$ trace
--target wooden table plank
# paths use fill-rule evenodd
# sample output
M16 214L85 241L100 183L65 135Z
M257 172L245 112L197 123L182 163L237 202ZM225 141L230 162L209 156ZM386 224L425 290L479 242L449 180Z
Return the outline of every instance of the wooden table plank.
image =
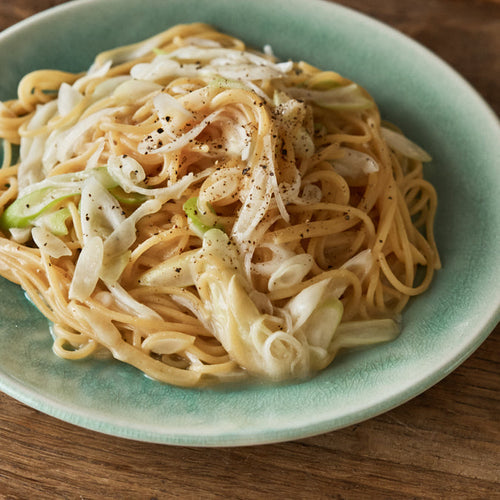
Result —
M498 326L476 353L443 381L402 406L368 421L342 430L292 442L263 446L210 449L166 446L126 440L79 428L38 412L0 393L0 498L82 498L161 498L181 496L187 498L297 498L301 499L322 498L352 499L363 498L500 498L500 431L497 421L500 405L500 330ZM339 0L341 4L355 8L390 24L436 52L472 83L496 111L500 112L499 76L500 6L498 1L456 0ZM0 0L0 30L34 13L63 2L56 0Z

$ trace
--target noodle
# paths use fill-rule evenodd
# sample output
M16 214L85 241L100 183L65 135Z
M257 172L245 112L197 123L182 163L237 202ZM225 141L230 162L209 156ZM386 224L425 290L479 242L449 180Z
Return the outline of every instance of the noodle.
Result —
M410 297L425 292L440 264L433 234L437 195L422 174L422 163L431 158L393 127L382 122L374 101L361 87L333 72L319 70L305 63L279 62L273 56L248 49L242 42L203 24L179 25L150 39L99 54L87 73L75 74L51 70L30 72L19 84L17 99L0 103L0 135L3 139L0 200L0 275L22 286L42 313L53 323L54 354L72 360L109 354L160 381L181 386L196 386L248 376L280 380L307 376L328 366L341 348L392 340L399 332L399 315Z

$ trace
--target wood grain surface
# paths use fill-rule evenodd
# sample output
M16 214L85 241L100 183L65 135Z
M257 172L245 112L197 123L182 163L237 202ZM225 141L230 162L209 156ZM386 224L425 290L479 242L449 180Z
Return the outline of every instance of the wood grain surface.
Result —
M210 449L157 445L120 439L79 428L38 412L0 393L0 499L78 499L239 498L360 499L415 498L441 499L500 499L500 428L498 422L500 403L500 330L498 326L485 342L467 361L440 383L402 406L369 421L327 434L285 443L262 446ZM380 19L412 37L438 54L464 76L484 97L496 112L500 114L500 5L499 1L461 0L342 0L338 2ZM64 2L55 0L0 0L0 30L37 12Z

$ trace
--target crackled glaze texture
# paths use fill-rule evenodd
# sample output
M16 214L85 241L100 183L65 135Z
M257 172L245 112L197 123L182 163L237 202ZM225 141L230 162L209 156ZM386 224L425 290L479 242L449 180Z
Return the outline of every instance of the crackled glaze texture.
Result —
M19 77L35 68L52 67L74 71L85 70L99 51L141 39L181 22L206 21L259 47L269 43L280 58L304 59L324 69L334 69L368 88L379 104L383 117L393 121L432 154L434 161L426 168L426 176L436 185L440 201L435 233L444 265L427 294L412 300L405 313L403 333L395 342L341 355L330 368L311 380L274 386L258 385L200 390L171 388L148 379L131 367L112 361L67 362L52 355L48 325L16 285L0 280L0 389L36 409L84 427L129 438L163 443L209 446L253 444L292 439L336 429L374 416L408 400L443 378L477 348L499 319L500 180L498 170L500 147L498 122L484 102L457 74L425 49L386 26L344 8L315 0L255 0L251 2L239 0L85 0L72 2L24 22L0 35L0 99L13 97Z

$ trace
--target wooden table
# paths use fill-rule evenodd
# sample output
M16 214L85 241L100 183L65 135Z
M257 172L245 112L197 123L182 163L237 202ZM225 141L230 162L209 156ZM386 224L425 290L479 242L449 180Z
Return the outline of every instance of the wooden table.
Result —
M0 393L0 498L82 498L161 498L181 496L187 498L335 498L339 499L374 498L500 498L500 433L498 421L500 406L500 330L498 326L471 358L439 384L401 407L364 423L324 435L281 444L249 447L209 449L155 445L106 436L62 422L32 409ZM448 62L473 84L496 111L500 114L500 3L496 0L341 0L340 2L388 23L427 46ZM0 0L0 30L34 13L64 2L60 0Z

